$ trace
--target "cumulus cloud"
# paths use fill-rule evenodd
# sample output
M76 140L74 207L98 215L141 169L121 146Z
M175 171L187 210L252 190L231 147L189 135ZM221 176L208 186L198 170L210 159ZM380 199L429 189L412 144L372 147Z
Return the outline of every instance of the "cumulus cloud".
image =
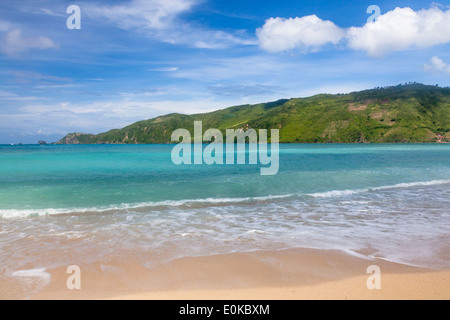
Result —
M314 15L309 16L286 19L282 18L271 18L266 21L263 27L257 30L257 34L261 48L269 52L278 52L296 49L307 51L316 50L327 43L338 44L345 35L345 32L331 21L325 21Z
M446 73L450 75L450 65L446 63L440 58L436 56L435 56L431 58L430 64L425 64L424 66L424 70L428 72Z
M2 44L0 51L8 55L14 55L26 51L33 49L55 49L59 46L50 39L42 36L25 38L22 35L22 31L19 29L15 29L6 33L3 39L1 40Z
M408 8L397 8L382 15L374 22L370 22L361 27L340 28L330 21L323 21L315 15L289 19L277 18L268 19L262 28L256 30L260 47L269 52L277 52L295 49L306 51L317 50L322 46L329 43L336 44L343 42L347 48L365 51L369 56L379 58L389 53L413 48L420 49L450 42L450 9L444 10L436 6L431 8L418 11Z
M399 51L411 48L424 48L440 44L444 44L450 42L450 10L444 11L436 7L426 10L415 11L410 8L397 8L380 16L377 21L373 23L369 23L362 27L353 27L348 30L347 35L349 48L366 51L371 57L381 57L390 52Z

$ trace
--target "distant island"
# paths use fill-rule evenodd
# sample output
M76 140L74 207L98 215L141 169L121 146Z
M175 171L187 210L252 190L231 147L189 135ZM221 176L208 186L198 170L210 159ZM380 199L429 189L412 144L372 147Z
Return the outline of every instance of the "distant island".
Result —
M434 142L445 143L450 141L450 88L412 83L389 87L379 88L346 94L321 94L307 98L285 99L267 103L237 106L209 113L192 115L172 114L138 122L121 129L115 129L98 135L78 133L69 134L55 144L170 144L172 132L182 127L193 132L194 121L203 121L203 129L218 128L225 133L225 129L280 129L280 143L430 143Z

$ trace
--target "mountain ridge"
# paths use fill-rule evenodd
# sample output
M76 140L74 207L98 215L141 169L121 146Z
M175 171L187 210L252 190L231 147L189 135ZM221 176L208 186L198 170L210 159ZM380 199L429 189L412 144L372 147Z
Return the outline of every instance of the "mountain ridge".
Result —
M186 129L193 133L194 121L202 121L204 130L215 128L225 133L225 129L280 129L280 143L397 143L446 142L450 141L450 88L445 88L415 83L401 85L367 90L345 94L321 94L310 97L286 99L252 105L235 106L208 113L190 115L174 113L134 123L121 129L115 129L95 135L91 134L75 133L68 134L56 144L172 144L171 137L173 131L180 128Z

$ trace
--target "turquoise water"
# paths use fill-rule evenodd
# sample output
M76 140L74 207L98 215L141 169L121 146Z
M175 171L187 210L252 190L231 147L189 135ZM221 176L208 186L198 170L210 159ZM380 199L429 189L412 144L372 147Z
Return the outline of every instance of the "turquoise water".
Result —
M0 215L7 217L85 210L96 211L108 208L119 208L171 201L241 198L315 194L332 191L351 190L388 186L404 183L411 183L450 179L450 147L445 145L285 145L281 147L280 173L275 176L259 176L260 165L219 165L209 166L205 165L179 166L172 164L170 154L173 146L166 145L108 146L30 146L20 147L0 146Z
M450 144L396 145L280 145L280 172L274 176L260 176L261 165L205 165L177 166L171 163L171 145L24 146L0 146L0 269L0 278L21 270L48 268L105 261L111 256L138 257L144 266L151 266L155 261L168 260L179 257L217 254L230 252L301 247L342 250L355 254L429 267L450 268Z

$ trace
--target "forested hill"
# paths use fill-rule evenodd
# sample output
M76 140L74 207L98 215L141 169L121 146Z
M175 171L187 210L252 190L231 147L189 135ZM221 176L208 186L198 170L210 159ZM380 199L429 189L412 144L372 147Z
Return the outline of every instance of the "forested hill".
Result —
M57 144L128 144L171 143L172 131L181 128L187 129L193 133L193 121L203 121L203 129L217 128L225 133L225 129L280 129L280 143L358 143L365 142L384 143L407 142L440 142L450 141L450 88L444 88L419 84L408 84L337 95L323 94L305 98L299 98L252 105L237 106L209 113L192 115L172 114L138 122L124 128L112 130L98 135L75 133L67 135Z

